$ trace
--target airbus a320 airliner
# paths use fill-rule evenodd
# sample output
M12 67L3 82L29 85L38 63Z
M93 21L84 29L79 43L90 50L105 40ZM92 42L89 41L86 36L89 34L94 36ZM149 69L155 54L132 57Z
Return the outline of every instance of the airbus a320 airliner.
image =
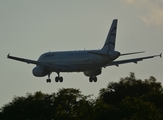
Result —
M117 24L118 20L114 19L111 26L107 37L103 47L99 50L92 50L74 51L70 51L52 52L48 52L41 55L37 61L22 58L11 56L8 54L7 58L13 59L18 61L25 62L29 64L35 64L36 66L32 71L34 76L39 77L43 77L47 75L48 75L48 79L46 80L47 84L51 82L50 76L52 72L56 72L58 75L55 79L56 82L63 82L63 77L60 76L60 72L82 72L87 76L89 77L89 81L92 82L97 82L97 78L96 76L100 75L102 72L102 68L104 67L111 66L116 65L114 66L119 66L120 64L131 63L131 62L136 63L143 60L143 59L147 59L156 57L160 56L161 58L163 54L144 57L115 61L119 56L129 55L133 54L142 53L144 52L136 52L121 54L120 52L116 51L115 50L116 34L117 28Z

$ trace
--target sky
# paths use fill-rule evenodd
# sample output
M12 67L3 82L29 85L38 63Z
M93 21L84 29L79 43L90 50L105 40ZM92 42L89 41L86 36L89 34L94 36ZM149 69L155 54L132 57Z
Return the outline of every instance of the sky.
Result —
M12 1L8 0L0 0L0 58L0 107L9 102L11 102L14 96L24 96L28 93L33 93L37 91L41 91L44 93L50 93L58 92L58 89L65 88L71 88L80 89L84 95L88 95L92 94L96 97L98 97L99 89L107 87L108 83L112 81L116 82L120 80L120 78L128 76L130 72L135 72L136 78L147 79L151 76L154 76L159 82L163 83L163 59L160 59L159 57L142 61L137 64L132 63L118 66L118 67L114 66L103 68L101 75L97 76L98 80L97 83L90 83L88 78L82 73L61 73L64 79L63 83L55 83L54 78L58 75L55 73L51 74L52 82L47 84L46 81L47 77L34 77L32 74L32 70L36 65L28 64L21 62L7 59L7 54L28 59L37 60L41 54L49 51L84 50L98 49L102 48L111 25L113 19L118 19L116 45L115 49L122 53L141 51L147 51L143 54L124 56L117 59L120 60L153 55L157 55L163 52L163 0L88 0L46 0L48 1L41 0L37 1L29 0L28 1L16 0Z

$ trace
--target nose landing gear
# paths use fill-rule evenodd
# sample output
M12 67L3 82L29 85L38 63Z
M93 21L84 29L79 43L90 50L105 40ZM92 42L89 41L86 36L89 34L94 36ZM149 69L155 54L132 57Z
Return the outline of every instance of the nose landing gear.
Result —
M46 81L47 83L51 83L50 74L52 73L48 74L48 79Z

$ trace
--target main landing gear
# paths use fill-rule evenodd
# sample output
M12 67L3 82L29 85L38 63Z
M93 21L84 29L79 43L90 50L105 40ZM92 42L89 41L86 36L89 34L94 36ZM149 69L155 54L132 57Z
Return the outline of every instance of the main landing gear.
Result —
M92 81L97 82L97 77L95 76L91 76L89 79L90 82L94 82Z
M63 82L63 77L60 77L59 71L57 74L59 75L56 77L55 78L55 82ZM49 83L51 82L50 75L52 73L48 74L48 80L47 78L46 82Z
M46 82L49 83L51 82L50 75L52 73L48 74L48 80L47 78Z
M55 82L63 82L63 77L56 77L55 80Z

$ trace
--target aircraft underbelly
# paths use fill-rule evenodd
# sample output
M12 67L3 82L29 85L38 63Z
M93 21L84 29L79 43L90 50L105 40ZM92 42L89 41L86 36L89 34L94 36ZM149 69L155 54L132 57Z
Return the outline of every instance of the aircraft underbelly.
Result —
M71 57L73 56L67 57L57 57L59 58L55 57L50 59L51 58L45 59L43 59L43 61L50 64L50 67L48 69L49 71L56 72L80 72L90 70L95 70L101 68L105 66L113 60L109 60L108 57L103 57L99 55L89 54L87 56L73 57L75 56Z
M56 71L63 72L80 72L89 70L93 70L98 69L102 67L103 67L109 63L109 61L101 62L79 62L76 61L67 63L66 62L64 63L61 64L63 65L59 65L59 64L55 66L53 70L51 71L58 72Z
M100 63L96 64L98 63L94 64L79 64L74 66L77 66L80 71L92 70L97 69L98 69L104 66L106 64Z

